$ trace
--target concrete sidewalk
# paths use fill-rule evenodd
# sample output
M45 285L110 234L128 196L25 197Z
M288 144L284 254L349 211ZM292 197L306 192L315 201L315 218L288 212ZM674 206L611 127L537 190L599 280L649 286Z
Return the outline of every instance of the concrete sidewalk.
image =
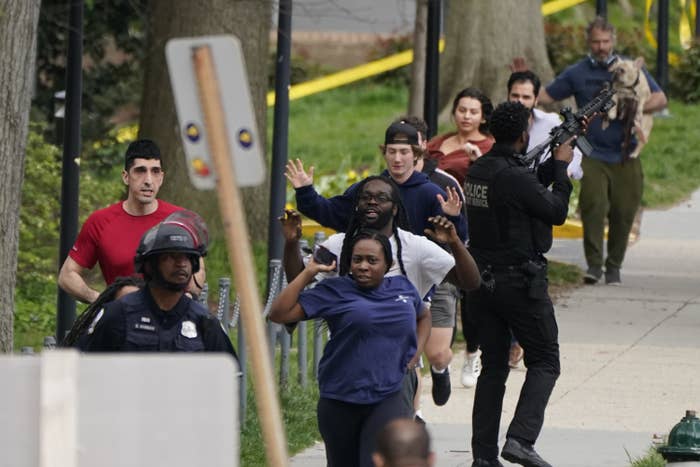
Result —
M558 301L556 309L560 332L562 373L550 400L543 431L536 446L539 453L555 467L617 467L629 465L631 459L645 455L655 434L664 435L684 416L686 409L700 409L700 222L700 190L687 201L669 210L644 212L639 241L628 250L622 274L622 287L601 285L581 287ZM438 466L471 466L470 421L474 390L461 387L458 377L465 353L459 352L451 364L453 393L445 407L435 407L430 396L430 377L424 378L423 413L433 437ZM501 423L503 433L512 417L525 371L521 368L510 372ZM584 266L581 240L557 240L548 258ZM322 466L326 463L321 443L292 458L291 465Z

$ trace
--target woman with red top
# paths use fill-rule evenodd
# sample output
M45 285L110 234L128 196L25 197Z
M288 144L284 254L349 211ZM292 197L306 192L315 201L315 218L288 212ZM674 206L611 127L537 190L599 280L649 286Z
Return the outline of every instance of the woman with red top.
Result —
M466 88L458 93L454 99L451 114L457 128L456 131L437 136L430 140L427 145L428 157L438 161L438 167L453 175L463 186L471 162L490 150L494 142L488 131L488 121L493 110L493 106L489 98L476 88Z

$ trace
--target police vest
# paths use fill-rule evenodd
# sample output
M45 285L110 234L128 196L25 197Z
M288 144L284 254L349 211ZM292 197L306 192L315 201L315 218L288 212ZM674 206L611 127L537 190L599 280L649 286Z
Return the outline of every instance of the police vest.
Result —
M504 175L516 172L516 176L535 176L524 164L510 154L504 152L504 148L494 147L491 152L475 161L470 167L465 184L465 201L469 226L469 250L481 267L490 264L496 266L520 265L529 260L540 259L542 253L548 251L552 243L552 228L527 214L519 204L516 195L509 192Z
M205 313L196 302L190 300L185 311L178 316L168 316L164 319L158 317L153 312L141 293L132 293L122 298L126 322L126 333L123 351L158 351L193 352L205 350L204 342L202 338L202 328L201 323L206 317Z

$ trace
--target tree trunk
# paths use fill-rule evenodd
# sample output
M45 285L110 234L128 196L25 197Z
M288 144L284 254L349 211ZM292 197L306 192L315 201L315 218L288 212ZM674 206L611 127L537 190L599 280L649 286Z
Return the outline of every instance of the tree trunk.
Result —
M554 76L547 54L540 0L504 0L485 2L478 0L451 1L446 15L445 50L441 58L439 101L442 119L448 118L452 99L461 89L471 86L476 87L490 97L495 105L506 99L507 81L510 74L509 64L515 56L525 57L530 69L538 75L543 83L549 82Z
M11 352L13 344L13 320L19 229L19 213L30 107L33 88L33 81L36 50L36 34L41 0L0 0L0 168L0 244L0 279L5 291L0 294L0 352Z
M208 223L213 235L221 232L216 191L196 191L189 181L165 58L164 46L170 38L225 34L234 34L241 40L247 68L253 102L255 107L261 147L266 149L266 94L269 33L272 13L270 0L201 0L194 2L173 2L169 0L151 0L148 18L148 51L144 66L144 85L140 121L140 136L154 139L160 145L166 176L160 194L160 198L198 212ZM267 211L269 195L268 182L258 187L244 189L243 193L248 223L256 238L267 238Z
M427 26L428 0L416 0L416 12L414 32L413 61L411 67L411 81L409 93L409 100L408 115L423 117L424 111L424 97L426 54ZM433 133L436 133L436 129L433 129Z

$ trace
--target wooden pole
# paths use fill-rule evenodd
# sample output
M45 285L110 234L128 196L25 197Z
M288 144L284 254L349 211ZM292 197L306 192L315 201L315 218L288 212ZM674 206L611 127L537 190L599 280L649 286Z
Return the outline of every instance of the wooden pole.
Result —
M263 322L261 304L258 293L252 255L241 196L234 174L234 169L230 155L231 147L228 140L217 78L211 51L207 45L193 49L193 62L211 157L216 171L219 206L235 283L241 305L240 310L250 352L252 373L263 438L265 442L268 466L288 466L286 439L282 424L280 406L275 387Z

